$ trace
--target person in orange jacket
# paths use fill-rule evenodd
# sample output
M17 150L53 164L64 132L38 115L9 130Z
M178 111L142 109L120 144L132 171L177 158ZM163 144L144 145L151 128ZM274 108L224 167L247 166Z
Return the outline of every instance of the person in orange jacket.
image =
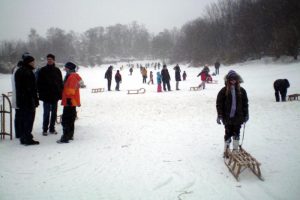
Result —
M66 75L64 81L64 86L62 95L62 99L61 103L64 107L63 109L62 120L63 134L60 140L57 141L57 143L67 143L70 141L68 140L73 140L74 130L74 125L76 117L76 108L77 106L81 106L80 101L80 95L79 91L80 85L84 84L83 83L82 78L75 72L76 68L75 64L71 62L67 62L65 65Z

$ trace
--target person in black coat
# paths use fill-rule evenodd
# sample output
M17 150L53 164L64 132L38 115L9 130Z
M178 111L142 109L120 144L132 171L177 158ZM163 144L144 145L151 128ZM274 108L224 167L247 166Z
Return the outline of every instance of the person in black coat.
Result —
M230 70L225 78L225 87L222 88L217 95L216 106L218 116L217 119L217 123L219 124L223 123L225 127L225 134L224 139L225 143L224 148L224 157L228 157L228 149L231 142L231 137L233 137L233 152L238 151L239 145L240 129L242 124L247 122L249 120L248 101L246 90L239 85L243 82L241 77L234 71Z
M170 81L171 79L166 65L164 63L163 68L161 72L161 75L163 84L163 88L165 92L166 90L166 85L168 89L168 91L171 91Z
M108 83L108 91L111 91L111 87L112 75L113 66L109 66L106 72L105 73L105 78L107 79Z
M55 56L52 54L47 54L47 65L41 68L38 73L37 77L37 82L39 98L43 103L43 136L47 136L48 129L51 134L57 134L55 128L55 124L57 116L57 106L58 102L62 97L63 83L62 74L59 68L55 67ZM49 123L49 117L50 119L50 126ZM51 117L49 116L51 112Z
M16 71L15 76L16 101L16 105L19 109L20 119L19 118L20 124L20 143L24 145L32 145L39 144L39 142L34 140L33 139L32 131L35 118L35 114L36 108L39 104L38 96L37 95L36 80L33 71L35 67L34 58L31 56L26 56L23 61L22 66Z
M274 82L273 87L274 85L275 95L276 102L279 102L280 100L279 93L281 97L281 101L286 101L287 89L288 88L290 87L289 81L286 79L278 79Z
M181 81L181 70L178 64L174 67L175 72L175 76L176 86L176 90L179 90L179 81Z

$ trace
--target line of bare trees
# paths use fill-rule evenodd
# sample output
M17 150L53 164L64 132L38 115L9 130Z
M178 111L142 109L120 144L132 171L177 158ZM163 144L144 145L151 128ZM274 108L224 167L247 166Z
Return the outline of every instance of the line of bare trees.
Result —
M206 10L207 14L203 17L195 20L184 25L181 30L181 35L176 44L173 50L172 61L177 62L184 60L198 62L212 62L218 59L224 62L234 62L249 59L256 59L265 56L274 56L278 57L282 55L293 56L296 60L299 53L300 43L300 0L220 0L216 3L212 3Z
M64 62L69 60L73 60L82 65L94 65L103 63L108 58L130 58L141 59L148 58L167 60L174 62L180 62L209 63L219 60L224 63L228 63L259 58L263 56L277 56L286 55L293 56L296 60L299 53L300 45L300 0L220 0L207 7L205 15L192 21L188 22L179 30L175 28L171 30L165 30L155 35L151 34L145 27L134 22L128 25L117 24L113 26L92 28L81 34L71 32L67 32L59 28L49 28L45 37L40 36L34 29L31 29L27 41L0 41L0 70L11 63L13 66L19 59L23 52L29 52L41 61L43 57L50 52L55 54L58 62Z

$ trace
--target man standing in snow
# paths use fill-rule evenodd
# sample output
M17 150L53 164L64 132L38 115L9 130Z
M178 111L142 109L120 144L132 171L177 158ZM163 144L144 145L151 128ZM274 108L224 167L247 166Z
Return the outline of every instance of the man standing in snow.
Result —
M176 86L176 90L179 90L179 81L181 81L181 73L180 75L181 71L179 65L177 64L174 68L175 72L175 76Z
M161 71L161 76L163 84L163 88L165 92L166 91L166 87L167 85L168 91L171 91L170 80L171 80L170 75L168 71L167 67L164 63L163 68Z
M218 116L217 119L217 123L219 124L223 123L225 127L225 131L224 142L225 140L224 149L224 157L228 158L228 151L231 141L231 137L233 137L233 152L238 151L239 145L240 129L242 124L247 122L249 118L248 105L248 101L247 94L244 88L240 87L240 85L243 81L240 75L231 69L225 77L225 87L222 88L217 95L216 106Z
M111 87L112 75L113 66L109 66L106 72L105 73L105 78L107 79L108 83L108 91L111 91Z
M278 79L274 82L273 87L274 85L275 95L276 102L279 102L280 100L279 94L280 92L281 100L282 102L286 101L287 89L288 88L290 87L289 81L286 79Z
M19 128L20 136L20 143L24 145L36 145L40 142L33 140L32 130L35 118L36 108L39 104L37 95L36 80L33 71L35 67L35 60L32 56L28 55L23 60L22 66L16 71L14 78L15 78L16 100L16 106L19 110L18 109L19 114L20 130Z
M47 65L41 68L38 73L37 85L38 87L39 98L43 103L43 136L47 136L48 129L51 134L57 134L55 128L55 124L57 116L57 106L58 102L61 98L63 86L62 74L59 68L55 67L55 56L52 54L47 54ZM49 123L49 117L50 119L50 126ZM51 117L49 116L51 112Z
M67 62L65 65L66 75L64 81L64 86L62 96L62 100L61 104L65 107L63 109L62 120L63 134L60 140L57 141L57 143L67 143L70 141L68 140L73 140L74 130L74 125L76 117L76 108L77 106L81 106L80 101L80 95L79 90L81 83L82 85L82 80L80 76L75 72L76 68L75 64L71 62Z

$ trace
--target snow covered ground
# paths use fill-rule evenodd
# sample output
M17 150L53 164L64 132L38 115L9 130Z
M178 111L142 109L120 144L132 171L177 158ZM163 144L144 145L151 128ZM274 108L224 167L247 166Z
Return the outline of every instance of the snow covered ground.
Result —
M220 84L209 84L204 91L189 91L190 86L197 86L200 82L197 76L201 69L181 65L181 69L187 72L187 81L180 82L180 91L175 90L173 65L168 67L172 79L171 84L173 92L156 93L156 85L142 84L142 78L138 69L134 69L133 76L129 76L128 68L124 67L121 72L123 79L120 92L91 93L91 88L106 87L104 76L107 65L95 68L81 68L79 72L88 87L81 90L82 105L78 110L79 119L75 123L75 140L68 144L57 144L56 140L60 138L62 131L61 126L57 125L58 135L42 136L42 106L38 106L33 135L42 144L34 146L21 146L18 140L0 140L0 200L63 200L67 199L84 200L158 200L241 199L282 199L297 200L300 195L300 135L300 101L276 103L273 88L273 81L280 78L288 78L291 85L287 94L300 93L300 63L270 62L266 59L228 66L220 66L220 76L214 77ZM216 113L215 102L218 91L223 87L223 77L231 69L236 70L246 81L242 85L248 92L250 119L246 126L243 147L262 163L261 168L265 181L261 181L248 170L241 173L239 182L232 176L222 160L224 126L216 124ZM10 75L0 74L0 93L11 91ZM137 89L142 87L146 88L146 94L128 95L126 89ZM150 67L153 72L156 79L156 71ZM60 106L58 114L62 111ZM113 70L119 69L120 65Z

